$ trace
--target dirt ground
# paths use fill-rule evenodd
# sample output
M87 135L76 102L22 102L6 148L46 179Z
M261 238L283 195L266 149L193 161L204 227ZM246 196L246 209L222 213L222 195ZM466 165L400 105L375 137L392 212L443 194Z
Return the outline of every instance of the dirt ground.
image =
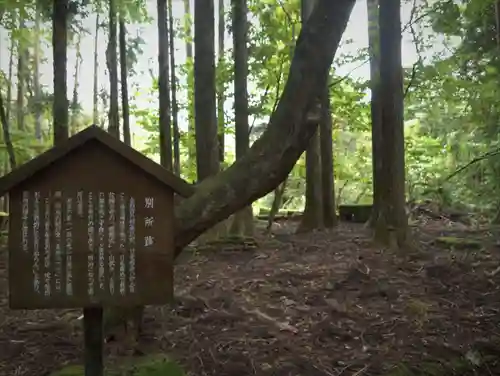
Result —
M362 225L343 224L335 230L303 235L290 235L292 224L283 224L274 236L260 238L258 248L191 252L182 256L176 268L176 298L173 306L146 308L145 333L137 347L136 354L167 353L179 362L190 375L244 376L249 375L289 376L296 375L318 376L419 375L500 375L500 262L500 248L497 244L498 232L491 230L474 230L441 223L428 223L413 230L419 249L403 256L373 246ZM65 365L81 362L83 338L79 311L10 311L7 307L6 261L2 258L0 288L0 375L43 376ZM479 239L480 249L458 249L436 245L434 239L442 235ZM107 361L119 360L114 343L106 346Z

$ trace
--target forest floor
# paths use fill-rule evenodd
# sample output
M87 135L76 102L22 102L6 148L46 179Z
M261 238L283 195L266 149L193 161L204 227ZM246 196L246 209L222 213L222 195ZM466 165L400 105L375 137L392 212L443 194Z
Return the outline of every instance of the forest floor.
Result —
M499 231L491 229L473 229L451 223L428 222L413 229L419 248L403 256L374 247L364 226L344 223L334 230L302 235L292 235L293 223L282 224L274 237L259 237L259 247L245 250L232 249L192 252L182 256L176 268L176 297L173 307L147 307L145 321L145 332L132 355L122 355L112 342L106 345L106 361L111 362L143 354L166 353L178 362L189 375L243 376L248 375L290 376L449 375L500 375L500 249L497 243ZM4 257L0 280L0 375L42 376L68 364L81 363L82 345L81 312L72 310L48 311L10 311L7 306L7 284ZM442 235L478 239L480 247L439 246L434 239Z

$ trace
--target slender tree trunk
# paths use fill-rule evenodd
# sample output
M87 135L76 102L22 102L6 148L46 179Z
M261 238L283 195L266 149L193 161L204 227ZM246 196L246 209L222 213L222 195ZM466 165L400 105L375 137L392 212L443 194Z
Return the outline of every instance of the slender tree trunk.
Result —
M25 61L26 53L26 47L24 46L24 42L21 37L18 42L18 55L17 78L17 100L16 107L17 121L17 125L18 129L24 131L25 129L25 112L24 114L25 106L25 76L26 78L25 65L28 63ZM22 32L25 28L25 23L22 15L20 14L19 28Z
M122 113L123 121L123 131L124 141L126 145L131 145L131 140L129 108L128 88L127 65L127 57L126 34L126 28L123 16L121 16L119 24L119 38L120 60L121 84Z
M188 120L188 134L190 141L188 144L188 161L192 168L196 165L196 148L194 140L196 139L196 133L194 117L194 86L189 79L190 75L188 72L188 89L187 98ZM192 36L192 22L190 0L184 0L185 24L185 30L187 35L186 46L186 55L188 64L193 64L193 45L191 40Z
M374 229L379 220L381 205L381 187L384 183L384 171L381 158L382 154L382 126L380 94L380 46L379 13L379 0L367 0L368 28L369 49L370 59L370 76L371 98L372 147L372 167L373 201L371 216L368 225Z
M169 69L169 65L168 46L169 42L167 20L167 0L157 0L158 22L158 31L159 35L158 39L159 57L159 120L160 148L161 164L167 169L172 170L172 143L171 132L170 109Z
M404 148L404 128L403 77L401 47L401 21L400 16L401 0L380 0L379 20L380 30L380 69L381 91L383 142L382 146L383 154L382 164L387 178L382 187L382 202L381 215L386 226L376 225L376 231L375 238L392 247L402 249L408 245L408 225L405 207L405 171Z
M54 144L58 145L66 141L68 137L68 109L67 86L67 28L68 6L68 0L53 0L53 34L52 38L53 52L54 97L53 107L54 127Z
M94 42L94 66L93 89L93 124L98 125L99 123L98 96L99 98L98 87L98 72L99 68L98 53L98 45L99 23L99 14L97 14L96 17L95 33Z
M247 81L248 73L248 27L247 14L248 12L246 0L232 0L232 19L233 39L234 61L234 95L235 123L236 159L241 159L247 152L249 148L249 123L248 118L249 114ZM252 206L250 205L235 215L232 228L231 233L235 235L239 235L252 236L254 231ZM223 38L223 30L219 37ZM219 16L223 18L223 11ZM223 102L219 106L223 106Z
M173 9L172 6L172 0L168 0L169 35L170 62L171 70L171 85L172 115L173 137L173 146L174 158L173 156L174 163L173 167L174 173L179 177L181 173L180 162L180 137L178 119L177 87L174 42L175 37Z
M321 172L321 159L319 133L317 123L311 123L311 126L315 128L316 132L311 139L306 151L306 189L304 214L297 230L299 232L307 232L315 229L319 229L323 227L323 216ZM315 0L302 0L302 24L305 24L315 5Z
M12 169L16 168L16 160L15 153L12 141L10 135L9 125L7 115L6 117L5 105L3 102L3 98L0 92L0 120L2 125L3 135L4 140L6 147L9 159L10 168Z
M78 101L79 81L79 73L81 66L82 61L81 50L81 35L78 35L76 45L76 56L74 76L74 84L72 100L71 107L71 118L69 122L69 134L72 135L77 133L78 129L78 125L79 105Z
M273 223L276 216L276 215L281 207L284 194L286 189L287 181L289 179L285 179L274 191L274 197L272 205L269 213L268 222L266 228L267 233L271 233Z
M110 82L110 104L108 116L108 132L120 139L120 130L118 96L118 76L117 41L117 17L116 0L109 0L109 38L106 53L106 59Z
M217 78L216 86L217 88L217 113L218 131L219 153L219 159L220 163L224 163L225 151L225 126L224 105L225 99L224 80L221 78ZM224 61L224 48L225 26L225 13L224 0L219 0L218 3L219 10L218 25L218 70L220 74L222 72Z
M333 124L330 103L329 86L327 82L321 100L320 138L321 166L321 170L323 217L323 223L326 228L331 228L337 225L337 221L335 201L334 176L333 150L332 141L332 130Z
M6 113L6 117L10 125L10 120L12 105L12 87L13 69L14 61L15 41L11 33L10 49L8 74L8 78L7 95L6 101L7 101L5 109Z
M39 81L40 77L39 69L40 61L40 36L41 12L39 0L36 3L35 26L34 54L34 85L35 107L35 137L38 141L42 141L42 100L41 96L40 83Z

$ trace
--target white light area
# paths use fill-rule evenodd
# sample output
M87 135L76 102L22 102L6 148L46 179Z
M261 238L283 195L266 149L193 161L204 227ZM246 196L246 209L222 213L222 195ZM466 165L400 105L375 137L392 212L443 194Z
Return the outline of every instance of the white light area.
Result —
M134 69L138 74L129 76L129 89L130 95L134 94L134 86L140 86L142 94L134 99L134 103L141 108L157 108L158 102L156 95L144 95L151 87L151 72L156 75L157 71L158 42L156 15L156 2L150 1L148 5L148 11L153 20L150 24L142 25L127 25L129 36L140 35L145 42L141 47L143 51ZM81 44L81 52L83 56L83 60L79 83L79 99L85 113L92 114L93 82L93 60L95 24L95 15L91 15L82 22L84 27L91 33L82 37ZM338 53L356 53L356 51L367 47L368 43L366 0L361 0L356 3L343 39L352 39L352 44L343 44ZM53 74L52 69L52 53L50 36L48 35L42 50L45 59L40 69L42 85L52 87ZM108 90L109 80L105 72L105 52L107 41L107 35L100 31L99 36L99 88L104 87ZM412 65L418 57L408 31L403 35L403 65L407 67ZM7 73L9 60L9 41L7 33L4 29L0 27L0 68ZM356 70L352 71L357 64L342 65L337 71L340 76L349 74L357 78L369 78L369 65L365 64ZM68 52L68 98L71 98L74 85L73 73L76 60L76 51L72 45ZM131 118L131 128L135 147L142 148L143 140L148 136L148 132L135 123L137 119ZM176 64L181 65L186 60L185 43L177 38L175 56ZM183 1L173 0L173 7L174 18L179 21L183 18L184 10ZM407 23L410 18L412 3L405 2L402 8L402 17L403 25ZM182 130L186 130L187 126L185 113L181 110L179 121L179 125ZM227 137L226 144L229 150L233 149L234 144L233 136ZM230 47L232 43L232 37L226 33L225 46ZM227 112L232 110L233 100L228 100L225 106ZM427 53L429 54L444 49L443 45L436 45L434 50ZM178 98L184 101L186 93L178 90ZM231 1L225 0L227 10ZM193 0L191 0L191 9L194 9ZM16 82L16 78L14 73L13 86ZM50 24L46 23L45 28L49 28ZM217 0L215 12L217 16ZM215 36L217 36L217 20Z

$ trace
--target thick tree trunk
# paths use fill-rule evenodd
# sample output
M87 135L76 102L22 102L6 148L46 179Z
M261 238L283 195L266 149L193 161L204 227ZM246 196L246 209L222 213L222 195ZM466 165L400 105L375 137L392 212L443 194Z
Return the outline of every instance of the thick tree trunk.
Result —
M317 123L310 123L310 126L316 128L316 133L311 139L306 151L306 178L305 207L301 222L298 227L297 232L306 232L323 227L322 181L322 174L320 148L319 131ZM306 23L315 5L315 0L302 0L302 7L301 12L303 25Z
M200 183L192 197L185 200L176 208L177 227L176 246L176 256L188 244L209 228L273 190L285 179L308 144L316 129L308 124L305 120L314 98L320 94L327 79L330 67L356 0L317 0L318 3L300 34L291 64L289 76L278 106L271 116L269 124L262 136L252 145L247 154L218 176Z
M68 0L54 0L53 5L53 34L52 38L53 54L54 95L53 107L54 129L53 127L54 137L54 144L58 145L68 139L68 117L67 78L66 79L67 70L67 20Z
M247 42L248 34L247 7L246 0L232 0L232 19L233 39L234 61L234 94L236 154L236 159L240 159L247 153L249 146L248 95L247 83L248 69L248 53ZM252 206L250 205L236 214L230 232L234 235L253 236L253 217Z
M379 222L375 227L375 238L385 244L395 248L405 248L408 244L408 225L405 207L405 171L404 148L404 123L403 114L404 110L403 95L403 76L401 50L401 37L400 0L380 0L379 18L380 32L380 68L382 119L382 144L383 156L382 163L386 179L382 187L382 199L379 217Z

